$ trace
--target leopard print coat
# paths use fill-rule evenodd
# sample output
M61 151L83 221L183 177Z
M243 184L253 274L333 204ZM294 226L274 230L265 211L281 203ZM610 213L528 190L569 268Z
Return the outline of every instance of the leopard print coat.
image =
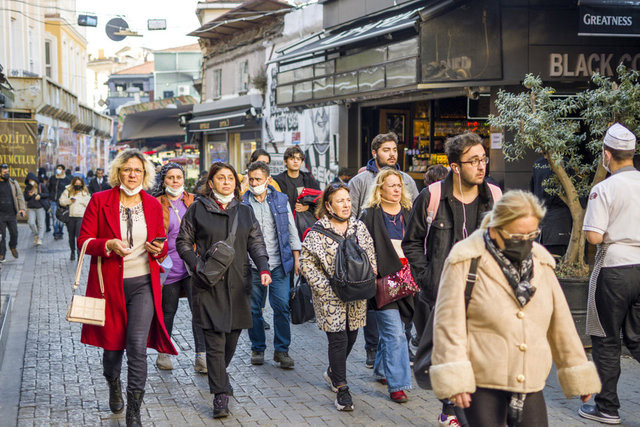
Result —
M320 330L327 332L340 332L346 330L348 316L349 330L355 330L365 326L367 302L363 300L346 303L339 299L329 284L329 278L335 271L335 260L338 243L332 239L313 230L308 232L303 243L300 259L302 273L309 284L312 291L313 301L317 323ZM355 233L358 244L364 249L371 263L373 270L377 273L376 257L373 241L364 223L352 217L348 221L347 236ZM322 226L335 232L336 231L326 215L317 222Z

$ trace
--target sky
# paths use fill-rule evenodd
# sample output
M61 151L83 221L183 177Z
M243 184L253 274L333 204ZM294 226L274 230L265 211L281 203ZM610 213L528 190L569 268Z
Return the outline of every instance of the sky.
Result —
M195 13L198 0L76 0L76 9L79 14L85 13L98 15L98 27L86 27L86 35L88 42L88 53L96 55L99 49L104 49L105 56L110 56L124 47L145 47L156 50L196 43L198 38L186 36L186 34L200 27L200 25ZM128 24L130 30L138 32L144 37L126 37L123 41L116 42L109 39L105 32L105 25L110 19L121 16ZM147 19L167 19L167 29L159 31L147 31Z

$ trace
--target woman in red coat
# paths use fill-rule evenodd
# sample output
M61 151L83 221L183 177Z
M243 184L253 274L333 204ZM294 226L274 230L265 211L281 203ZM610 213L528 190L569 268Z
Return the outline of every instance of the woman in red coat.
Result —
M152 164L142 152L132 149L121 152L114 160L110 168L109 181L114 189L94 194L85 212L78 240L79 248L89 239L86 253L92 256L87 289L87 297L102 297L99 274L103 278L106 313L104 326L83 325L81 342L103 348L103 371L110 388L109 405L113 413L122 412L124 404L121 390L120 375L123 353L126 348L128 363L127 407L126 419L127 427L140 425L140 406L143 397L147 375L146 348L151 347L162 353L177 354L165 329L161 304L160 268L156 259L167 255L166 242L153 239L165 237L161 204L142 189L152 189L156 174Z

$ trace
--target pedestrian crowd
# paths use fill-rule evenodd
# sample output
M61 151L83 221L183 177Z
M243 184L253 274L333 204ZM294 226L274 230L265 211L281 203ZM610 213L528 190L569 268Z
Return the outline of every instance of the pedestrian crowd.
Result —
M392 133L378 135L371 142L371 160L352 178L344 168L324 190L309 172L304 171L305 153L295 144L284 151L285 172L271 175L269 152L256 149L243 176L229 163L216 162L204 173L191 193L185 186L185 171L177 163L167 163L157 170L146 155L132 148L119 153L106 172L99 168L89 182L78 169L72 174L61 164L49 179L44 170L28 174L23 191L9 175L7 165L0 165L0 263L6 260L5 230L9 230L8 248L17 259L17 218L27 217L35 245L41 245L45 229L61 240L66 225L72 261L79 247L91 257L86 296L105 299L105 326L83 324L81 342L103 348L103 372L109 387L109 408L118 414L126 408L120 377L124 351L127 355L126 425L141 425L140 411L147 379L147 348L157 349L156 367L172 371L172 356L178 354L170 338L180 298L187 297L194 340L194 372L207 376L215 419L229 416L233 385L227 372L241 332L246 329L251 342L251 365L264 365L267 346L263 313L267 298L273 311L273 361L285 370L296 368L290 353L292 287L307 286L312 293L313 321L327 337L327 367L322 376L335 395L334 405L338 411L353 411L356 406L348 384L347 361L360 329L364 329L366 362L374 380L386 386L392 402L408 402L414 363L416 379L426 376L443 409L436 422L442 426L548 426L543 390L553 362L557 365L559 382L566 396L582 398L580 416L609 424L619 424L617 389L621 340L640 361L640 234L628 224L640 221L638 203L627 195L640 190L640 173L632 167L637 138L618 123L608 130L603 140L603 165L612 175L590 191L584 225L588 241L599 246L589 294L588 332L592 337L594 362L589 362L555 272L555 258L539 243L547 208L535 194L520 190L502 191L487 175L488 157L481 137L469 132L449 139L445 146L449 167L431 166L425 174L425 187L420 193L413 179L399 169L398 137Z

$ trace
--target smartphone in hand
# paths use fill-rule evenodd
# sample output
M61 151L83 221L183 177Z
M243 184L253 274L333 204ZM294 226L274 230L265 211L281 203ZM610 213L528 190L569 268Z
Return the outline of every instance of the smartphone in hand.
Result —
M157 237L153 239L154 244L155 243L159 243L160 244L164 243L167 239L166 237Z

